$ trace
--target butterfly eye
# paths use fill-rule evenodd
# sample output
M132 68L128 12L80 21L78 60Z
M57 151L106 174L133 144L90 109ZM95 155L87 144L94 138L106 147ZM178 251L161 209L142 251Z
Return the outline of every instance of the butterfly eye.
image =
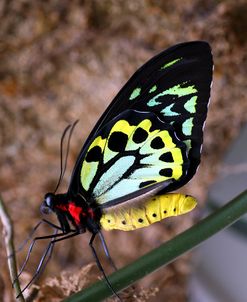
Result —
M54 204L53 199L53 195L49 193L45 195L44 200L41 205L40 209L43 214L48 214L53 210Z
M52 208L53 206L53 199L51 195L49 195L45 197L45 200L44 200L47 206L47 207Z

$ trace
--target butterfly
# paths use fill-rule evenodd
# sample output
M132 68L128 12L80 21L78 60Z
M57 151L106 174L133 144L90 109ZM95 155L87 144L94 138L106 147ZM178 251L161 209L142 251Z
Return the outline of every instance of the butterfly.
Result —
M41 206L41 210L44 214L55 213L59 222L58 226L44 220L56 229L56 234L42 237L52 239L39 265L38 274L46 260L47 255L51 254L51 250L54 243L89 231L92 235L89 243L100 269L104 275L109 287L113 290L102 268L93 245L95 236L99 234L107 256L114 267L103 237L101 230L108 230L117 229L127 231L147 226L164 218L186 213L195 207L196 201L193 197L176 193L170 193L186 184L195 174L200 161L203 138L203 127L206 119L212 79L213 61L210 47L207 42L199 41L194 41L176 45L162 52L151 59L140 68L134 74L123 87L100 118L85 142L79 154L74 167L67 192L63 194L47 193Z

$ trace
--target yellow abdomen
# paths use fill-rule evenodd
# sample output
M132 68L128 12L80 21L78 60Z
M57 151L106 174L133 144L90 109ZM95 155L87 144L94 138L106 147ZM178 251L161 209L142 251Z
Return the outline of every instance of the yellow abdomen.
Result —
M197 203L194 197L186 195L173 193L174 194L168 194L155 196L144 203L141 206L137 207L122 208L114 210L114 208L110 211L102 215L100 222L103 229L108 230L116 229L126 231L134 230L138 228L146 227L153 223L157 222L165 218L184 214L190 211L195 207Z

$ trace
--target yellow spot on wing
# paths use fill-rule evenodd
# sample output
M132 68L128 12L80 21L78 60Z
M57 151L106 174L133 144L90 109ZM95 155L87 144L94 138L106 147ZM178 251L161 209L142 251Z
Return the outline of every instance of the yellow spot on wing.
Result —
M82 166L80 177L81 179L81 183L84 189L87 190L88 190L93 179L96 173L98 168L99 162L88 162L84 159ZM99 136L92 142L88 150L88 153L93 147L98 146L101 148L101 152L103 152L105 146L106 140L101 138L103 137Z
M104 139L100 136L96 137L95 139L90 146L88 150L88 151L92 149L93 147L98 146L102 149L100 150L104 150L105 145L106 141L106 139Z
M151 132L150 129L152 125L151 121L148 119L146 119L142 121L136 126L132 127L132 131L130 135L130 130L128 134L130 139L128 141L126 148L126 150L135 150L139 148L144 142L138 144L133 141L134 130L137 128L141 128L147 132L149 137L152 134L156 133L160 130L155 130Z
M81 182L83 187L86 191L88 190L93 179L97 171L98 165L100 163L96 162L91 162L89 163L84 160L81 171L81 176L80 174L81 180Z
M128 137L131 135L134 130L136 126L130 126L128 122L129 121L123 120L119 120L118 122L114 124L108 137L109 138L112 133L115 132L122 132L128 135ZM111 159L115 157L118 153L113 151L108 148L108 144L107 143L104 153L104 163L106 163Z

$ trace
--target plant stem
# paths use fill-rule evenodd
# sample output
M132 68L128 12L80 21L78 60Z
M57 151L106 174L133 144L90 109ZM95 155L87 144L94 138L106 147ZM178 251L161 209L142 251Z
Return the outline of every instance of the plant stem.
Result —
M3 226L3 231L7 256L10 275L11 280L15 291L15 296L19 296L18 301L22 302L25 301L23 296L21 292L19 281L17 277L17 270L15 254L14 241L13 225L9 215L6 207L3 201L1 195L0 197L0 218L2 222Z
M133 263L121 269L109 276L109 280L115 290L118 291L122 290L152 272L176 259L179 256L193 248L215 234L233 223L247 212L247 190L227 204L202 220L197 224L163 244L159 247L148 253L137 260ZM73 302L102 301L106 298L111 296L112 293L107 286L104 281L99 281L88 288L79 292L64 300L64 302Z

